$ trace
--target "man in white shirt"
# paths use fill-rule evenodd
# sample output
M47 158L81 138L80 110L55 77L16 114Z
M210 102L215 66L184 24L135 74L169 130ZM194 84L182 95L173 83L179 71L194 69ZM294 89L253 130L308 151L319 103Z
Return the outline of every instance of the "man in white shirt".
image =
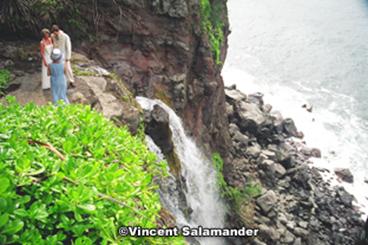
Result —
M64 32L56 25L52 25L52 33L51 37L53 41L54 48L56 48L60 49L63 55L65 61L66 71L66 77L71 87L75 87L74 82L74 78L70 60L71 60L72 50L71 40L69 36Z

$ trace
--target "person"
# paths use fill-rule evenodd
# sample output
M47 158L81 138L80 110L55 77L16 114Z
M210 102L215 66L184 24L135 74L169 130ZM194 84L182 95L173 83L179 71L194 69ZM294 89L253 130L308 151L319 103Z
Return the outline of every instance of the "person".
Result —
M61 51L61 50L56 48L52 51L51 58L53 62L49 65L48 71L48 75L51 76L51 92L53 99L53 103L56 104L59 100L63 100L66 104L69 104L69 101L67 97L67 85L65 76L66 72L66 67L64 62L63 61L63 55Z
M52 33L51 37L54 44L54 48L56 48L60 49L63 55L66 68L66 75L67 81L70 85L71 87L75 87L74 81L74 77L70 61L71 61L72 50L72 46L70 37L64 32L56 25L52 25Z
M50 31L45 28L41 30L42 35L42 39L40 43L40 50L42 61L42 89L50 89L50 78L48 75L48 66L51 62L51 60L50 56L53 49L53 45L52 40L50 36Z

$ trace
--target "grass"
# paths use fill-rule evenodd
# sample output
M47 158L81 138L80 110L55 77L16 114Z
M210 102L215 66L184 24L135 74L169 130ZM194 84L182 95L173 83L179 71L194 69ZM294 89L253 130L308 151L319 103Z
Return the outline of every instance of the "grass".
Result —
M202 31L207 33L209 40L211 48L216 64L222 64L221 57L221 47L224 40L224 35L223 30L224 24L221 18L221 14L223 11L221 3L215 1L212 5L209 0L200 0L200 9L202 21L201 22L201 27Z
M250 182L247 183L243 189L236 188L231 186L227 184L222 174L223 170L223 161L221 157L218 153L214 153L212 157L213 162L216 170L217 176L217 183L220 189L222 197L227 199L235 209L235 211L239 211L244 204L244 203L248 202L261 194L261 187L257 184Z
M119 128L98 113L83 105L57 106L50 105L39 107L33 104L19 106L13 97L8 97L5 103L0 105L0 244L184 244L183 237L163 238L151 238L118 237L119 226L129 226L156 227L161 207L156 178L161 178L167 174L166 163L157 161L155 155L148 150L142 138L132 136L126 128Z
M0 95L2 94L7 87L10 80L10 71L6 69L0 69Z
M72 64L72 68L74 75L79 76L97 76L99 75L95 72L85 69L82 68L75 64Z

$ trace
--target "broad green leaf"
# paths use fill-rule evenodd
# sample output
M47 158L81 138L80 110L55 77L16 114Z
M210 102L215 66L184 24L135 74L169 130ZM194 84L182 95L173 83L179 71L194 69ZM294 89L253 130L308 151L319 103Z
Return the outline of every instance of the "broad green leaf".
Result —
M0 177L0 194L5 192L9 187L10 186L10 182L8 178L6 177Z

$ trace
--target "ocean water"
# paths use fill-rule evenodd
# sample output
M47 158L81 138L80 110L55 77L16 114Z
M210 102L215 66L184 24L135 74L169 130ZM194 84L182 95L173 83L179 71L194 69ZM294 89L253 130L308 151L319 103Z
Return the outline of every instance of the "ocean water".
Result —
M299 130L304 132L307 145L321 149L322 159L314 159L314 166L330 170L330 174L324 176L334 184L342 185L357 198L356 203L367 215L368 211L368 184L363 181L368 178L368 0L362 0L276 0L228 0L229 15L232 33L229 38L229 49L223 72L225 85L236 84L238 88L246 93L261 92L265 94L265 102L273 105L273 110L281 112L284 116L293 118ZM340 183L333 174L333 169L338 167L349 168L354 176L354 184ZM312 113L307 112L301 105L308 104L313 106Z

